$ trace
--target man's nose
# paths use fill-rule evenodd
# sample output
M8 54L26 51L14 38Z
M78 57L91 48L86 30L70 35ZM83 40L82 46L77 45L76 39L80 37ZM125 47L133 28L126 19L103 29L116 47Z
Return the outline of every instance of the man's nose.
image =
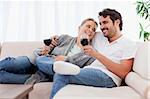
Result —
M100 29L103 29L104 27L104 25L100 25Z

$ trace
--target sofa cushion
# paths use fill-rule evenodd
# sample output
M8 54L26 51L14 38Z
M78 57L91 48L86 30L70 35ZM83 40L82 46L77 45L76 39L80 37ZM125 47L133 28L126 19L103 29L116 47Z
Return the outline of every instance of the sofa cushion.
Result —
M136 92L129 87L125 86L112 88L106 88L92 87L88 86L76 85L68 85L66 86L59 91L58 92L55 96L54 99L142 99Z
M135 90L139 93L142 95L140 96L147 97L147 92L148 88L150 85L150 80L143 79L143 78L138 75L138 74L134 72L130 72L126 77L125 80L126 84Z
M138 49L135 57L134 62L133 70L137 73L142 77L146 79L150 79L150 62L148 61L150 57L150 42L146 42L141 44L140 45Z
M49 99L51 90L52 83L50 82L40 82L42 83L38 83L34 85L33 89L30 93L29 95L29 99Z
M35 49L40 47L44 45L43 44L42 42L30 41L31 42L24 41L26 42L3 42L2 45L1 54L1 58L4 58L10 56L14 57L19 56L28 56L32 55L32 54Z

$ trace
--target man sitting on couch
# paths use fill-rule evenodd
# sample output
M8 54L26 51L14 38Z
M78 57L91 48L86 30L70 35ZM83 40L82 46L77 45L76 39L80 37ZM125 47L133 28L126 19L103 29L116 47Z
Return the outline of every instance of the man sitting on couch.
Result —
M121 33L122 27L122 18L120 13L113 9L108 8L99 13L99 17L100 29L102 30L103 34L107 39L105 42L105 45L98 44L98 51L94 50L92 46L88 45L83 47L83 51L87 54L97 59L90 65L80 69L80 70L79 74L75 75L74 74L66 73L69 71L63 71L63 73L59 70L56 69L68 70L64 68L68 68L72 69L68 66L64 66L67 64L64 62L58 61L54 63L54 67L56 72L54 76L54 81L51 93L51 95L50 99L52 99L57 92L62 88L68 84L76 84L89 86L104 87L109 87L107 88L119 86L121 84L121 80L129 73L131 69L133 64L133 60L136 52L136 43L132 41L127 38Z

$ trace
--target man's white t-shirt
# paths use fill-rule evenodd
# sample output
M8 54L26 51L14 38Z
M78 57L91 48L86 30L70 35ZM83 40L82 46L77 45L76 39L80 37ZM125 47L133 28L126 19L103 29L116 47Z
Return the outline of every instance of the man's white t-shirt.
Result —
M94 39L94 43L93 45L96 50L108 58L117 63L120 63L121 60L129 59L134 58L136 51L136 43L128 39L127 37L123 36L122 36L118 39L110 43L108 42L107 38L106 38L101 34L96 35L97 38ZM111 77L114 82L118 87L121 83L121 78L120 78L115 74L108 70L100 61L96 60L90 65L85 67L86 68L92 68L99 69L109 76L110 77Z

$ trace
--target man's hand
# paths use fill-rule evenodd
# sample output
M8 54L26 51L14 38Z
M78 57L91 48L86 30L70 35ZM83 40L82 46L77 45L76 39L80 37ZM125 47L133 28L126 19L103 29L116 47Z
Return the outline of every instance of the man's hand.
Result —
M108 70L112 72L118 76L123 79L124 77L125 79L125 77L130 71L132 67L133 63L133 59L131 59L121 60L120 63L117 63L103 55L102 53L98 52L95 51L92 47L93 46L87 45L89 46L84 46L83 48L86 54L91 55L89 56L95 57L98 61L99 59L99 63L100 61Z
M64 61L66 58L66 56L60 55L59 55L55 57L55 61Z
M95 57L97 53L95 49L94 51L94 48L90 45L86 45L88 46L83 46L83 49L86 54L91 56L94 57Z

